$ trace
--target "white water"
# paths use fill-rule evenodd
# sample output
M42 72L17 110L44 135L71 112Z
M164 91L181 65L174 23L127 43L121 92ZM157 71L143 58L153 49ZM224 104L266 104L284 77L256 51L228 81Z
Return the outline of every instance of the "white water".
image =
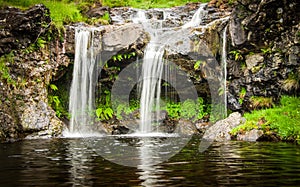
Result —
M73 76L70 93L69 104L69 111L71 115L70 123L69 128L69 133L84 133L88 131L88 126L90 125L91 119L89 112L94 109L94 92L95 90L93 85L96 81L97 76L95 75L96 71L96 55L94 54L92 37L94 30L86 28L75 28L75 59L73 72Z
M202 3L196 12L193 16L191 20L182 26L182 28L187 28L199 26L204 16L207 15L208 11L207 12L204 8L206 7L207 3Z
M133 23L141 23L146 31L150 33L151 39L145 50L144 54L142 71L141 86L140 111L140 133L149 133L153 131L152 122L154 121L152 113L153 113L153 109L156 113L156 120L158 119L160 104L161 86L163 69L164 59L163 61L164 49L164 37L169 30L163 30L162 25L163 20L147 20L145 13L142 9L136 13L138 14L133 18ZM182 28L186 28L198 26L201 23L202 19L208 12L203 9L207 4L205 3L200 5L199 9L196 12L191 21L182 26ZM164 13L164 19L166 17ZM168 80L168 77L164 78Z
M140 133L149 133L153 131L151 123L153 122L152 116L152 111L154 106L157 106L156 110L157 112L160 105L161 82L163 69L163 63L164 45L160 43L160 36L158 33L162 28L162 20L148 20L145 15L144 11L140 10L137 14L133 19L133 22L142 24L145 29L151 36L151 41L147 46L144 52L142 71L140 87L140 96L141 94L140 103Z
M227 44L227 30L228 26L225 26L224 30L223 28L222 39L222 50L221 59L224 76L223 79L224 77L224 89L223 87L224 95L224 105L225 103L224 111L225 109L224 114L227 115L227 52L226 48Z

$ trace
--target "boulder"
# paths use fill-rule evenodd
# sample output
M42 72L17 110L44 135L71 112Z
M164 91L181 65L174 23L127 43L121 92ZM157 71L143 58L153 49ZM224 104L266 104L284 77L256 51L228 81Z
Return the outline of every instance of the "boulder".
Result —
M221 142L231 140L231 136L229 133L232 129L244 123L245 123L245 118L243 118L241 114L237 112L235 112L231 114L226 118L217 122L208 128L203 136L203 138L204 140Z

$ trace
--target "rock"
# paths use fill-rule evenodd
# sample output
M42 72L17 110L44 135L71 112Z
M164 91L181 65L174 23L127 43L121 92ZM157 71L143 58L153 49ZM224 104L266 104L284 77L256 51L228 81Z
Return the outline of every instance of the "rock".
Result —
M233 15L230 19L229 26L229 30L231 37L232 42L234 46L237 45L242 45L246 40L247 39L246 36L244 29L241 23L241 20L236 16L235 15L237 14L233 14Z
M237 140L246 141L254 142L261 138L263 135L264 134L262 130L254 129L253 129L250 131L245 132L245 134L238 134L237 136Z
M90 18L99 18L103 17L106 13L109 13L110 9L111 8L104 6L103 8L101 5L99 6L100 5L93 7L86 12L86 15Z
M246 57L246 61L247 69L251 70L254 67L258 65L258 64L263 62L264 58L261 54L256 54L252 55L247 55Z
M1 55L8 53L12 50L17 49L23 49L27 47L31 44L35 42L40 35L46 32L49 27L51 21L50 16L49 9L40 3L39 5L36 5L25 11L16 8L8 7L0 9L0 54Z
M211 141L215 141L219 142L231 140L231 137L229 133L232 129L244 123L245 123L245 118L243 118L241 114L237 112L233 112L235 113L230 114L228 118L221 120L217 122L207 129L204 135L203 134L203 139Z
M127 127L123 126L113 126L112 136L113 135L128 134L130 131Z
M180 119L182 120L179 120L176 128L175 131L177 133L185 135L190 135L197 134L198 132L197 128L196 127L191 121L187 120L186 120Z
M141 25L135 24L126 24L118 27L113 26L109 28L106 29L106 31L103 36L103 51L112 52L118 52L125 49L129 49L130 47L134 48L133 45L137 48L139 48L138 46L145 46L147 39L148 41L148 37Z

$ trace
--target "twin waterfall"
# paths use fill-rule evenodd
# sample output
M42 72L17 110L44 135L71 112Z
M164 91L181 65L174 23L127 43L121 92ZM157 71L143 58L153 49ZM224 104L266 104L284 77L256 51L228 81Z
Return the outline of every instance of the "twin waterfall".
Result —
M97 69L99 63L100 63L94 50L93 37L94 29L80 27L75 29L75 58L72 83L70 92L69 111L71 115L70 124L68 132L71 133L90 133L88 128L91 124L93 120L90 114L94 110L95 100L95 89L98 79ZM149 133L154 131L152 124L157 113L153 113L153 109L157 109L154 111L159 111L160 104L162 78L163 74L164 62L163 56L165 51L165 47L164 36L168 29L162 27L162 20L157 20L147 19L144 11L137 11L137 15L131 20L135 23L141 24L150 35L151 39L145 49L139 86L140 102L140 124L139 133ZM208 13L205 9L206 5L202 3L191 20L178 29L186 29L195 27L199 27L203 17ZM226 32L227 27L225 27L223 34L222 61L224 73L223 74L225 79L224 84L224 88L226 93ZM225 104L226 102L226 94L225 95Z

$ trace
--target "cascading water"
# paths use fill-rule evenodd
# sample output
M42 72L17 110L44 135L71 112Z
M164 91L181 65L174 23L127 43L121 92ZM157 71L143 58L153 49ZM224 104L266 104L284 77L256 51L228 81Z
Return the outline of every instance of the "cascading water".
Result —
M141 10L142 11L138 11L136 16L133 20L133 22L142 24L146 31L148 31L151 37L151 39L145 50L144 54L142 71L141 84L140 112L140 118L141 120L139 129L141 133L147 133L152 132L152 122L156 120L152 118L158 119L160 104L161 85L162 79L163 69L164 59L163 61L164 49L164 41L169 40L163 36L171 37L168 34L168 30L163 30L162 25L163 20L147 20L145 12ZM205 3L200 5L199 9L196 12L191 21L182 26L182 28L186 28L198 26L201 23L202 19L208 12L204 9L207 4ZM156 112L156 117L152 111L155 106ZM163 15L164 19L167 16ZM166 77L167 82L168 77Z
M69 106L69 111L71 115L69 130L70 133L84 133L88 132L88 127L91 120L89 113L94 108L95 88L94 84L96 83L97 79L97 68L96 55L94 54L93 43L93 39L92 41L94 31L93 29L85 28L75 28L75 59L73 72L73 76L70 93Z
M208 3L203 3L203 5L202 3L196 12L193 16L191 20L182 26L182 28L187 28L199 26L199 25L201 22L204 16L208 13L205 9L205 8L207 4Z
M141 88L140 93L141 96L140 101L140 129L139 129L141 133L147 133L152 132L152 126L151 124L153 120L152 117L152 110L154 106L159 107L160 103L161 84L163 68L163 63L164 45L160 41L160 35L157 34L162 27L162 21L158 20L152 23L151 20L147 20L144 12L139 10L137 14L133 21L133 22L142 24L146 30L150 33L151 37L151 41L147 46L144 53L142 71L140 87Z
M227 43L227 30L228 26L225 26L224 30L223 28L222 39L222 46L221 57L223 73L224 83L224 89L223 87L224 93L224 105L225 103L224 112L226 116L227 114L227 49L226 51Z

